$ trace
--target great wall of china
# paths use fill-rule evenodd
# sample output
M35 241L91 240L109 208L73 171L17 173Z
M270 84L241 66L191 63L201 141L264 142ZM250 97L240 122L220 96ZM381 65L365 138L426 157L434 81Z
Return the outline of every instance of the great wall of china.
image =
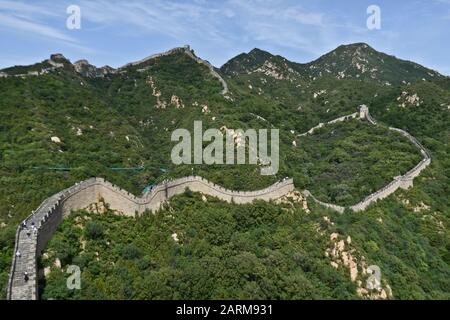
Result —
M239 204L250 203L255 200L275 200L280 198L294 190L293 179L286 179L264 189L256 191L231 191L197 176L190 176L182 178L164 182L156 186L141 197L137 197L101 178L94 178L81 182L46 199L42 203L36 210L21 223L16 232L14 254L8 286L7 298L14 300L38 300L38 271L37 260L63 219L69 215L72 211L87 208L103 199L111 209L123 215L132 216L143 213L147 210L154 211L158 209L171 197L185 192L187 188L192 191L216 197L222 200ZM24 278L27 271L28 279ZM33 226L37 227L35 232Z
M137 197L101 178L94 178L81 182L46 199L42 203L36 210L21 223L16 232L14 255L9 279L7 297L14 300L34 300L38 298L38 273L37 260L59 225L72 211L87 208L103 199L111 209L121 214L132 216L148 211L153 211L157 210L174 195L183 193L186 189L215 197L225 201L239 204L250 203L255 200L263 200L267 201L281 198L294 190L293 179L286 179L262 190L254 191L231 191L197 176L191 176L182 178L164 182L156 186L141 197ZM404 175L397 177L386 186L370 195L360 202L349 207L355 212L365 210L370 204L388 196L400 188L406 189L412 186L413 180L424 169L431 163L431 155L415 138L405 131L400 129L389 127L389 129L398 132L410 140L421 152L423 156L422 161ZM303 195L312 199L319 204L343 214L345 207L323 202L314 197L308 190L304 190ZM373 125L378 125L371 116L367 107L360 106L359 118L366 119ZM332 120L325 124L330 124L358 117L358 112ZM317 129L325 125L321 124L298 136L310 135ZM30 232L32 226L36 226L36 231ZM26 271L28 275L28 281L23 277Z
M46 199L17 229L13 261L11 269L7 295L8 299L38 299L38 280L37 259L61 222L71 211L86 208L102 199L114 210L125 215L141 214L147 210L154 211L160 208L162 204L175 195L183 193L188 188L193 191L213 196L225 201L238 203L249 203L255 200L275 200L294 190L294 185L292 179L288 179L261 190L248 192L227 190L200 177L192 176L165 182L155 187L140 198L135 196L100 178L94 178L81 182ZM356 212L364 210L371 204L390 195L399 188L407 189L412 186L414 178L431 163L431 154L421 145L418 140L405 131L397 128L390 127L387 129L400 133L408 139L421 151L423 158L418 164L404 175L397 177L387 185L368 196L360 202L348 208ZM211 74L219 80L223 86L222 95L228 94L228 88L226 83L209 62L196 57L188 46L167 51L124 66L113 72L120 71L130 65L138 65L147 61L178 52L183 52L196 61L207 66ZM298 136L305 136L326 125L357 118L366 119L373 125L378 125L369 112L367 106L361 105L359 111L318 125ZM333 210L343 213L346 207L323 202L313 196L308 190L303 190L303 195L312 199L317 203ZM37 227L36 232L30 232L31 225ZM23 279L26 271L28 275L28 280Z
M103 199L111 209L121 214L131 216L145 212L157 210L174 195L183 193L186 189L215 197L225 201L239 204L250 203L255 200L276 200L288 194L294 190L293 179L286 179L262 190L254 191L231 191L197 176L191 176L182 178L164 182L156 186L141 197L137 197L101 178L94 178L81 182L46 199L42 203L36 210L21 223L16 232L14 255L9 279L7 297L14 300L34 300L38 298L38 273L37 260L59 225L72 211L87 208ZM412 186L413 180L424 169L431 163L431 155L415 138L405 131L400 129L389 127L389 129L398 132L410 140L421 152L423 156L422 161L404 175L397 177L386 186L370 195L360 202L349 207L355 212L365 210L370 204L388 196L400 188L406 189ZM314 197L308 190L304 190L303 195L326 207L343 213L346 208L338 205L322 202ZM378 125L371 116L367 107L360 106L359 118L366 119L373 125ZM326 122L329 124L339 122L358 117L358 112ZM301 136L313 133L317 129L325 125L320 124ZM36 226L36 231L31 231L32 226ZM26 271L28 275L28 281L24 276Z
M223 88L221 94L228 98L227 94L229 92L227 83L222 77L209 62L198 57L191 50L190 46L187 45L183 47L178 47L174 48L162 53L155 54L135 62L129 63L117 69L110 68L108 72L115 73L126 72L125 69L130 66L136 66L144 63L151 60L181 52L186 54L196 62L205 66L209 69L209 73L220 82ZM20 74L10 75L4 72L0 72L0 78L14 77L18 77L25 78L31 76L39 76L64 67L64 64L53 61L53 57L59 57L65 58L61 54L56 54L49 57L51 58L44 61L50 65L50 67L41 69L40 71L31 71L25 74ZM142 68L137 71L142 71L146 70L146 68ZM85 61L84 59L79 61Z
M403 175L396 177L389 184L369 195L360 202L349 207L351 210L356 212L365 210L369 205L394 193L398 188L407 189L413 185L413 179L419 175L421 171L427 167L431 162L431 155L421 144L418 140L407 132L397 128L389 127L387 129L400 133L413 143L420 151L423 157L423 159L413 168ZM358 117L358 113L353 113L330 121L325 124L321 123L299 136L305 136L326 125L344 121ZM313 196L310 191L304 189L303 195L312 199L317 203L321 205L339 212L343 214L345 207L334 204L322 202ZM359 119L366 119L373 125L379 125L372 117L367 106L361 104L359 114Z
M223 88L221 94L225 96L228 92L228 86L226 82L222 77L209 62L198 57L192 52L190 46L186 45L187 46L174 48L162 53L155 54L145 58L138 61L127 64L117 70L123 70L130 66L134 66L139 65L151 60L157 59L161 57L170 55L181 52L187 54L191 58L198 63L206 66L209 70L210 74L218 80L222 84ZM144 72L145 68L139 70Z

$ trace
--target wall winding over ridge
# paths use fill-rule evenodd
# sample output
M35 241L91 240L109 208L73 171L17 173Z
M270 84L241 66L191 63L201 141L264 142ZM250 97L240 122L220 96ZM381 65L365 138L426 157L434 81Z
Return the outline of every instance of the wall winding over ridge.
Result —
M209 70L210 74L218 80L223 86L222 95L226 95L228 92L228 86L224 79L221 76L209 62L198 57L194 55L191 50L190 46L186 45L187 46L174 48L165 52L152 55L141 60L127 64L118 70L122 70L131 65L134 66L144 63L150 60L156 59L161 57L171 55L175 53L182 52L186 54L198 63L205 65Z
M210 182L202 177L190 176L161 183L139 198L101 178L94 178L81 182L46 199L42 203L36 210L21 223L16 232L15 253L20 252L20 256L14 255L9 278L7 298L14 300L34 300L38 298L38 277L37 260L62 220L74 210L86 208L102 199L109 204L110 208L124 215L132 216L143 213L147 210L154 211L160 208L162 204L175 195L184 193L187 187L193 191L213 196L228 202L232 201L239 204L250 203L255 200L275 200L294 190L293 179L286 179L264 189L256 191L232 191ZM28 272L29 280L25 281L24 272ZM36 232L32 231L32 225L37 227Z
M390 127L387 129L400 133L413 143L420 151L423 157L423 159L413 168L403 175L396 177L387 185L371 194L357 204L350 206L350 209L356 212L365 210L369 205L379 200L387 197L396 191L398 188L407 189L413 185L413 179L419 175L421 171L427 167L431 162L431 155L421 144L417 139L405 131L397 128ZM333 204L323 202L317 199L306 189L303 194L312 198L316 202L326 207L337 211L343 214L345 207ZM379 125L370 114L367 106L361 104L359 114L360 119L367 119L372 125ZM331 121L327 122L327 124L344 121L344 120L357 117L355 113L350 115L341 117ZM302 135L302 136L313 133L315 129L323 126L323 123L318 126L314 127Z
M37 259L61 222L71 211L86 208L90 205L97 202L102 198L109 204L111 209L128 216L134 216L147 210L154 211L160 208L162 204L175 195L183 193L188 188L193 191L213 196L228 202L232 201L239 204L250 203L255 200L275 200L294 190L293 179L287 179L276 183L268 188L256 191L234 191L226 189L197 176L187 177L163 182L152 189L141 197L137 197L101 178L94 178L81 182L46 199L42 203L31 215L26 218L18 228L16 234L15 253L20 252L20 256L14 255L10 273L7 295L8 299L33 300L38 298ZM350 207L354 211L365 210L371 203L388 196L400 188L406 189L412 186L413 180L424 169L431 163L431 155L415 138L405 131L397 128L388 128L400 133L410 140L421 152L423 156L422 161L404 175L397 177L390 183L367 197L362 201ZM303 194L308 196L318 203L339 212L344 212L344 207L319 201L306 189ZM377 125L376 121L371 117L366 106L360 106L360 118L366 118L370 123ZM356 117L356 113L327 122L332 123ZM37 227L37 232L29 232L32 225ZM28 272L29 280L25 281L24 272Z
M125 72L125 69L129 66L136 66L151 60L181 52L186 54L196 62L205 65L209 69L209 73L220 82L223 88L221 94L225 96L225 98L229 98L227 95L229 91L227 83L211 64L207 61L200 58L195 55L189 46L187 45L183 47L178 47L174 48L162 53L158 53L147 57L138 61L127 64L117 69L118 70L110 68L109 73L118 73ZM64 64L55 62L51 58L45 61L52 66L45 68L39 71L31 71L26 74L9 75L9 74L0 71L0 78L15 77L20 77L25 78L31 76L39 76L64 67ZM146 70L145 68L137 70L140 71Z

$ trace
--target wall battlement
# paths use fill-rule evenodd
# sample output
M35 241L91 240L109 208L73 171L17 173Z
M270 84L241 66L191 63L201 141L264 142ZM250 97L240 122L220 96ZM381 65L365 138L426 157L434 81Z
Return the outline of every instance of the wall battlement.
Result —
M34 300L38 298L38 279L37 260L63 219L69 215L72 211L86 208L102 199L114 210L123 215L132 216L148 211L156 211L173 196L184 193L187 188L193 191L216 197L227 202L234 202L239 204L250 203L256 200L275 200L294 190L293 179L285 179L272 185L267 188L255 191L235 191L226 189L198 176L191 176L182 178L163 182L155 187L140 198L101 178L92 178L76 184L44 200L39 207L28 216L17 229L14 255L9 278L7 298L14 300ZM27 271L29 279L25 281L24 275ZM33 225L38 229L33 232ZM20 251L20 256L15 254Z

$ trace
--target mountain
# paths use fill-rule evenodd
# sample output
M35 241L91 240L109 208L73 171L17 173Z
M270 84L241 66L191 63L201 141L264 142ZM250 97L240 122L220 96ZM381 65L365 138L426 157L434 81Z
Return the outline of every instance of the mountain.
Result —
M136 283L151 283L161 292L152 297L171 298L185 294L192 298L201 296L202 288L184 292L185 283L198 279L210 285L203 272L207 268L210 277L225 271L217 266L227 264L229 282L213 278L221 287L207 297L231 297L238 291L241 297L282 298L361 298L369 295L357 291L366 280L364 263L379 265L382 271L384 288L391 287L394 299L448 298L450 274L448 248L450 154L450 80L429 69L378 52L363 43L340 47L314 61L302 64L256 49L233 58L217 70L187 47L177 48L117 68L92 66L85 59L73 63L60 54L30 66L17 66L0 70L0 283L6 287L17 225L47 197L79 181L98 175L138 195L150 184L195 173L230 189L243 190L261 189L287 176L293 177L298 192L308 188L321 201L347 206L359 201L413 167L422 155L404 136L388 131L389 125L406 130L420 141L432 154L432 164L415 179L413 188L398 191L359 214L348 212L341 214L325 208L308 198L306 209L301 195L295 194L284 202L243 206L225 204L190 193L178 198L159 214L136 221L137 228L120 233L116 226L133 224L120 218L88 216L86 212L78 213L83 221L93 219L91 228L102 229L116 241L111 248L88 232L81 234L76 220L68 220L48 249L50 270L45 297L69 298L63 289L63 273L55 269L56 259L63 263L81 263L91 279L98 277L78 298L94 297L97 292L107 299L116 290L121 297L147 296L135 287ZM202 120L204 128L280 128L280 170L276 176L261 176L259 165L175 165L170 161L172 131L179 128L193 129L193 120ZM314 126L357 111L364 103L381 126L376 127L358 119L331 124L306 137L300 135ZM165 244L154 250L147 245L148 239ZM177 232L184 246L173 243L171 235ZM330 255L341 247L341 239L347 249L335 256ZM86 251L80 250L79 241L89 240ZM143 270L149 276L144 279L132 276ZM111 268L114 259L120 259L120 269ZM349 276L355 269L359 270L357 281ZM104 282L116 287L107 292ZM96 260L95 254L99 249L102 261ZM163 279L178 279L170 283Z
M229 75L260 73L272 76L278 79L314 79L327 76L339 79L355 79L381 83L387 85L397 85L424 81L441 80L445 77L433 70L428 69L413 62L402 60L375 50L364 42L347 45L343 45L311 62L302 64L291 62L280 56L275 56L262 50L254 49L247 54L240 54L223 65L221 71Z
M261 74L272 77L278 80L289 80L291 81L296 79L307 78L307 77L301 64L294 63L280 56L275 56L266 51L255 48L248 53L243 53L233 58L224 64L220 69L222 73L231 76L236 76L242 74L250 74L254 73Z
M437 72L433 70L428 69L413 62L402 60L395 57L376 51L368 45L363 43L356 43L358 44L343 45L314 61L307 64L306 67L310 69L311 76L316 77L328 74L337 78L354 78L366 80L370 79L388 85L413 83L419 81L428 81L445 78Z

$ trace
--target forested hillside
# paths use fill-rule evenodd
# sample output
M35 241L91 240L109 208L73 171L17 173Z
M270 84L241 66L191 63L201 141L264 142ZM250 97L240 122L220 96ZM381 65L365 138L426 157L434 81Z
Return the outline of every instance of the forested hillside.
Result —
M254 190L263 188L285 177L293 177L298 190L308 189L320 200L347 206L355 203L413 167L422 157L407 139L386 129L391 126L406 130L417 138L432 154L432 163L414 182L414 188L399 191L363 212L338 214L308 200L308 209L292 198L280 203L260 203L242 206L224 203L192 193L176 198L160 213L134 219L105 214L78 212L65 221L49 246L47 258L41 262L47 270L46 281L41 282L42 298L109 299L244 298L289 299L312 298L449 298L450 286L449 224L450 202L450 80L434 71L378 52L363 43L340 47L315 61L302 64L256 49L233 58L217 71L228 84L229 92L223 96L222 85L204 64L198 63L182 50L117 69L92 67L86 62L72 63L59 54L35 65L6 68L0 80L0 283L4 295L13 253L14 235L18 224L47 197L77 182L94 176L102 177L138 195L147 186L169 178L197 174L225 187L237 190ZM172 131L178 128L192 129L194 120L202 120L204 128L280 128L280 169L276 176L261 176L259 165L173 165L170 159ZM364 120L354 119L324 127L310 135L298 136L316 125L357 111L360 104L366 104L381 126L374 127ZM385 296L362 292L367 276L362 271L373 263L381 267ZM64 269L69 263L83 266L83 290L75 292L64 291ZM333 255L331 250L345 241L344 249ZM358 277L350 278L356 266Z

